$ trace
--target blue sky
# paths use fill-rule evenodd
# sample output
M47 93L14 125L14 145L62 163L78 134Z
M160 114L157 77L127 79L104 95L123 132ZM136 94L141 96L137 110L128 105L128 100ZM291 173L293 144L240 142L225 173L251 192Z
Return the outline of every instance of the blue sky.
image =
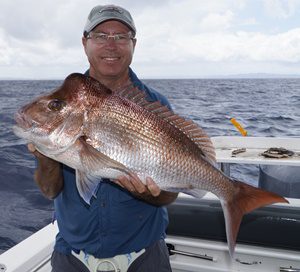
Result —
M84 0L12 0L0 2L0 78L62 79L70 73L84 71L88 65L81 43L82 30L89 12L92 7L99 4L113 4L120 5L128 9L132 14L136 24L138 41L132 66L141 78L201 78L253 73L286 74L300 74L300 0L175 0L169 1L155 0L151 1L135 0L106 1Z
M300 11L299 7L299 1L260 1L254 0L252 1L246 1L244 7L238 10L236 14L237 21L243 22L243 18L247 18L249 21L253 18L253 23L248 25L242 26L244 30L261 32L270 34L283 32L292 29L300 27L299 12Z

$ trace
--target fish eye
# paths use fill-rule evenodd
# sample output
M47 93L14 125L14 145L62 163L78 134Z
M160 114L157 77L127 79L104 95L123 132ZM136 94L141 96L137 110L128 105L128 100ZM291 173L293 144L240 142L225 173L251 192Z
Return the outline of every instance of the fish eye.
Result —
M57 99L55 99L53 100L48 103L48 108L53 111L60 111L62 109L66 106L66 103L64 101Z

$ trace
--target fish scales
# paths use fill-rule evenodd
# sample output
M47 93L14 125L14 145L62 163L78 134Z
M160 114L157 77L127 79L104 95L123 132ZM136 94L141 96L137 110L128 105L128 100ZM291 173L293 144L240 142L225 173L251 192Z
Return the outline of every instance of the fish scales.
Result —
M101 106L106 115L105 124L98 121L98 126L108 128L101 132L102 136L101 142L107 142L111 139L113 139L112 143L99 148L98 150L114 159L118 160L129 168L141 174L156 177L159 184L170 184L170 173L175 172L171 177L182 177L182 181L184 181L198 169L198 160L194 160L195 166L186 159L195 148L187 150L186 145L179 144L183 141L190 142L193 148L195 144L167 123L146 111L138 107L132 106L132 114L128 115L128 107L120 107L118 103L112 103L109 101ZM137 166L135 158L130 157L138 154L140 155L138 160L141 166ZM165 171L150 173L156 169L161 169ZM136 149L132 150L133 143L135 143ZM122 146L123 150L115 149ZM176 146L185 147L180 149ZM174 169L179 169L178 171L174 171ZM160 129L164 126L164 130ZM125 130L124 134L121 130ZM167 177L168 181L164 181ZM99 138L99 133L96 134Z

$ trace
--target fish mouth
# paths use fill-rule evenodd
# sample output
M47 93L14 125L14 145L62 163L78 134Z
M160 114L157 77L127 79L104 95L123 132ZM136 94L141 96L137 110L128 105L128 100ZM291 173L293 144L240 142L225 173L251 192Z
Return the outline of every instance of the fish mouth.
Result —
M30 129L25 129L17 125L14 125L12 128L15 135L21 138L26 139L30 139L31 131Z
M18 111L15 115L15 118L14 118L18 126L19 127L23 129L23 130L27 130L31 128L32 126L32 122L28 122L30 121L25 117L25 115L19 112Z
M21 113L23 112L17 112L14 117L15 117L16 124L13 126L13 130L14 134L21 138L28 139L30 138L30 134L31 135L33 130L38 127L38 123L31 119L29 120L25 117L27 116Z
M30 129L28 129L26 130L21 127L17 125L16 125L12 127L14 134L22 139L23 139L28 143L33 142L35 146L36 150L37 150L42 154L48 157L52 157L54 159L53 155L54 156L63 152L64 151L57 150L53 150L46 145L40 142L43 142L40 140L45 140L39 135L34 135L32 130ZM40 139L39 140L37 143L36 139Z

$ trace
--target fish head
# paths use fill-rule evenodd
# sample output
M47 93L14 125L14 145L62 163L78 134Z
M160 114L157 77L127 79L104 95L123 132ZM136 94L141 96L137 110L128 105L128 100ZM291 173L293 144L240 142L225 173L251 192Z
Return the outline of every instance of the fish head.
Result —
M74 143L79 137L84 136L83 131L84 123L88 121L86 119L87 113L91 108L95 106L95 102L100 100L107 89L100 83L90 77L85 76L81 74L76 73L68 76L65 80L62 85L48 95L41 96L30 103L22 107L15 115L16 126L13 128L16 135L34 144L41 153L48 155L62 152ZM100 90L106 90L103 92Z

